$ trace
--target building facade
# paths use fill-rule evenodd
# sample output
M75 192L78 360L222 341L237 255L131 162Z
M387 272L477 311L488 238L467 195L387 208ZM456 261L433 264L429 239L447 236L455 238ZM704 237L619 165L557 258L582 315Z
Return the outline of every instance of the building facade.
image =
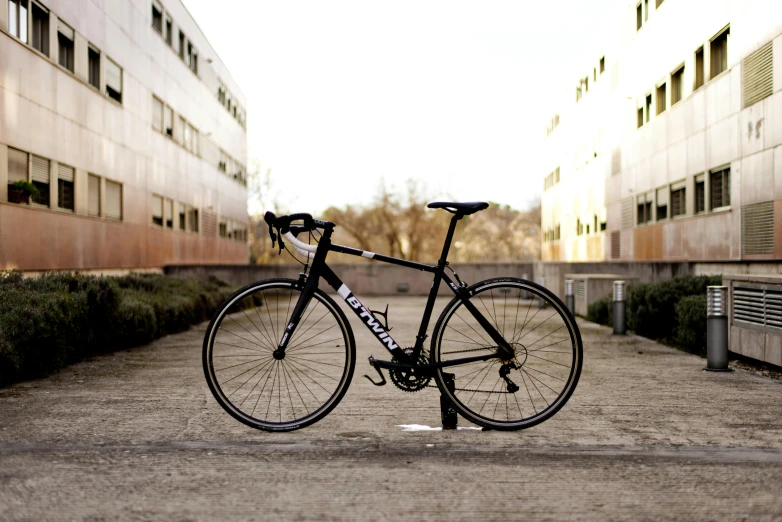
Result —
M159 267L168 264L247 262L246 114L243 94L180 0L119 0L108 2L81 0L0 0L0 269L48 270ZM38 190L29 199L20 187L29 182Z
M592 61L574 75L574 81L548 126L543 149L546 167L542 200L543 260L552 261L762 261L782 259L782 3L770 0L642 0L630 4L618 3L609 31L602 31Z

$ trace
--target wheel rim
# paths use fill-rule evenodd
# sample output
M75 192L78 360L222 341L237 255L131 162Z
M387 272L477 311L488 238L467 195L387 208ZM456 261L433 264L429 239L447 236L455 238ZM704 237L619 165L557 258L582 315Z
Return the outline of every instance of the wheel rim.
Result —
M333 407L347 387L353 357L347 328L332 304L318 294L313 297L303 315L301 321L288 344L285 357L278 360L272 355L282 336L301 292L295 285L278 283L253 288L237 295L220 310L209 332L206 356L207 376L217 399L229 413L248 424L269 429L286 429L317 420Z
M514 358L506 361L497 359L450 367L440 372L454 374L455 391L449 393L452 399L479 423L515 427L535 424L554 414L568 399L576 383L581 361L579 341L572 322L561 304L534 287L519 283L499 282L475 289L470 300L514 348ZM443 362L459 358L491 353L497 350L496 345L462 304L457 301L446 312L443 325L439 332L435 349L435 360ZM501 374L502 365L506 365L508 383Z

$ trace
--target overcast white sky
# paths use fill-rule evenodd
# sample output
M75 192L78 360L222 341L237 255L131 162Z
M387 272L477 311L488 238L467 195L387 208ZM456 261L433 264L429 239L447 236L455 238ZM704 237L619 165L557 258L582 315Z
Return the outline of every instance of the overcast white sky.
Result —
M402 187L408 178L424 181L433 197L452 197L458 200L490 200L522 209L541 193L542 177L535 154L542 141L546 121L565 87L570 93L600 51L589 44L606 28L607 12L618 0L493 1L375 0L343 1L183 0L247 97L249 161L258 160L263 170L270 168L287 210L317 213L328 207L370 203L383 179L390 187Z

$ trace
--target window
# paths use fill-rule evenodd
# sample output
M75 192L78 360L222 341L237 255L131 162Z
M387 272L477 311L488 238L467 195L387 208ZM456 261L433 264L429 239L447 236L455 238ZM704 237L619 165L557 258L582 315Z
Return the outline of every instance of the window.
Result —
M694 89L698 89L700 87L704 84L704 51L702 47L695 51L695 74Z
M226 174L227 170L227 154L223 151L221 149L220 154L220 160L218 164L218 169Z
M186 148L191 152L198 155L198 137L196 129L192 125L188 124L187 126L188 130L187 132L188 138L186 144Z
M599 70L600 74L603 74L605 70L605 58L604 56L600 58L599 65Z
M662 4L665 1L663 0L656 0L656 8L659 8Z
M121 220L122 218L123 207L122 196L122 185L113 181L105 180L105 201L106 205L105 214L106 218Z
M219 236L222 237L227 237L228 233L228 225L226 220L225 219L221 219L219 223Z
M88 78L91 85L97 89L100 89L100 52L90 46L88 49Z
M101 212L100 195L100 178L92 174L88 174L88 214L91 216L100 216Z
M650 120L651 111L652 105L652 96L653 95L649 94L646 96L645 109L645 121L647 124Z
M58 21L58 42L59 52L58 61L59 65L72 72L74 71L74 33L73 29L64 24L62 21Z
M161 132L163 131L163 102L159 99L153 95L152 112L152 124L154 129Z
M640 225L652 221L652 203L653 193L649 193L637 196L637 224Z
M163 114L163 130L168 137L173 137L173 111L171 107L165 106Z
M705 175L702 174L695 177L695 214L701 213L705 211Z
M186 46L185 41L186 41L184 33L180 30L179 33L179 52L180 58L185 59L185 50L186 52L185 44Z
M152 1L152 25L155 30L162 34L163 14L163 9L159 3Z
M189 150L191 139L190 134L192 127L186 123L182 118L181 121L183 128L183 141L182 145Z
M58 167L58 208L63 209L74 211L74 168L59 164Z
M198 209L190 207L188 210L187 220L188 224L188 228L190 232L199 233L199 220Z
M173 27L172 20L167 13L165 16L165 39L168 44L171 45L173 44Z
M152 217L152 222L154 225L162 227L164 218L163 217L163 198L154 194L152 197L151 209Z
M192 43L188 39L187 44L185 57L185 61L188 66L188 67L192 67L193 46Z
M185 119L180 116L178 130L176 134L176 138L179 143L184 146L187 142L187 125Z
M27 43L28 37L27 31L28 23L28 0L9 0L8 6L9 12L9 30L11 34L25 43Z
M728 40L730 32L730 28L728 27L710 41L710 79L713 79L727 69L728 57Z
M643 8L642 3L638 2L640 3L636 6L636 30L640 30L643 24Z
M185 230L186 228L186 207L184 204L180 203L178 205L179 225L179 229L181 230Z
M668 186L663 188L657 189L656 194L656 220L659 221L667 219L668 215L668 208L669 190Z
M711 210L717 209L722 207L726 207L730 205L730 167L710 172L710 196Z
M28 181L28 154L22 151L8 147L8 183L9 187L19 181Z
M648 21L649 9L649 2L648 0L644 0L644 21Z
M663 83L656 88L656 114L658 115L666 110L666 83Z
M670 190L671 218L686 215L686 182L682 181L671 185Z
M670 101L671 106L678 102L682 99L682 86L684 70L684 65L683 65L671 74L671 103Z
M51 177L50 168L50 160L33 155L31 163L31 181L39 191L39 195L32 198L32 201L41 205L50 206L50 181Z
M174 204L173 200L165 200L165 224L166 228L173 229L173 224Z
M643 127L644 121L643 107L638 107L637 112L637 128Z
M191 59L190 67L195 74L198 74L198 55L196 51L194 50L192 54Z
M118 102L122 104L122 70L114 61L107 57L106 64L106 88L108 96Z
M44 55L49 56L49 12L37 4L33 3L32 6L32 46Z

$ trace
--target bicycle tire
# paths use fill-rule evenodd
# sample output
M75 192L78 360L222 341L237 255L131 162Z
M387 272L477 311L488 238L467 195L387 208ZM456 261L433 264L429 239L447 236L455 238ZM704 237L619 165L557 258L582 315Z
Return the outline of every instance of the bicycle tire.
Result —
M512 334L509 341L515 352L513 360L503 362L497 359L439 369L435 374L435 380L441 393L448 398L461 415L477 425L496 430L517 430L531 427L548 419L561 409L571 396L579 380L583 361L583 345L575 319L563 303L548 289L526 280L514 278L494 278L477 283L467 288L468 300L488 318L504 338L510 334L510 319L514 320ZM460 314L464 303L456 296L443 310L433 331L430 356L434 363L496 351L497 346L467 310ZM508 379L518 388L515 392L499 371L505 362L519 367L506 367ZM444 374L454 375L454 392L446 385ZM514 299L516 304L514 316L507 313ZM541 310L546 310L544 320L534 321ZM522 321L519 313L525 313Z
M337 406L347 391L355 369L355 343L352 330L342 311L332 299L320 289L316 290L288 344L284 360L276 360L271 354L277 345L303 288L303 284L291 279L269 279L252 283L235 292L218 309L207 328L203 342L202 363L208 385L217 402L235 419L253 428L269 431L290 431L311 425L324 417ZM223 358L231 360L224 363L215 361Z

